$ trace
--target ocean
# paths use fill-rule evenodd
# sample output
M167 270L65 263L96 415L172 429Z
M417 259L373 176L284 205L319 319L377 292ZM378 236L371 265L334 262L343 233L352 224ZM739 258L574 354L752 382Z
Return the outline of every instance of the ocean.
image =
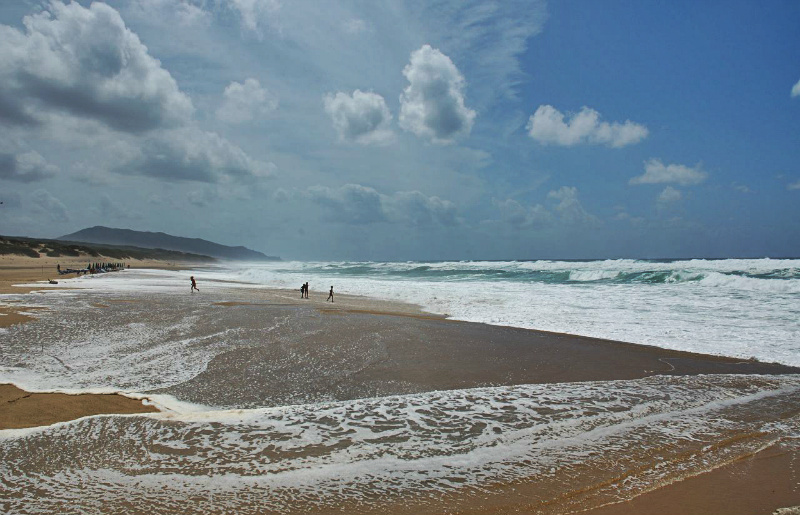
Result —
M314 350L325 332L364 322L362 318L328 318L318 310L290 305L302 283L309 282L311 299L325 298L332 284L336 293L410 302L453 319L597 337L800 366L800 260L755 259L751 260L654 260L455 262L284 262L218 265L187 271L135 270L63 281L64 290L44 295L6 295L0 302L20 301L43 308L32 322L0 330L0 383L11 382L29 391L116 393L148 398L165 412L145 415L100 415L38 428L0 431L0 512L25 513L382 513L442 513L491 504L494 494L514 498L514 485L527 485L524 503L541 503L538 512L558 514L624 500L659 486L735 461L777 444L796 450L800 442L800 375L657 375L641 379L480 387L390 395L372 394L340 401L318 382L336 386L339 377L355 377L366 363L382 360L381 331L356 331L358 342L328 334L334 344ZM281 296L263 300L257 289L287 288ZM197 277L200 294L189 294L189 274Z
M673 260L514 261L388 262L281 262L258 265L237 265L212 273L211 277L244 281L266 286L298 289L307 280L314 294L326 296L331 285L338 292L414 303L433 313L446 314L452 319L566 333L662 347L677 350L729 356L800 366L800 259L765 259Z

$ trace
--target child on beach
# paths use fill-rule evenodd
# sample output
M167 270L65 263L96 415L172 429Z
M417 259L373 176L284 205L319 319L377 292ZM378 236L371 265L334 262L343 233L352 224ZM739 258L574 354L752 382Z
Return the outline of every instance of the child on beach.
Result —
M197 288L195 279L192 275L190 278L191 282L191 287L190 292L193 293L196 289L199 293L199 289Z

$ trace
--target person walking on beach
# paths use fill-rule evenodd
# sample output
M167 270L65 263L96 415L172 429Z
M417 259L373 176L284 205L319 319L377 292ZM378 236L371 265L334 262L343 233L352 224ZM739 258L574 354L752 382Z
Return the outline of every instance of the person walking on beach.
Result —
M333 286L331 286L328 299L325 301L330 300L333 304L333 297L334 295Z
M191 282L191 287L190 292L193 293L196 289L199 293L199 289L197 288L195 279L192 275L190 278Z
M305 294L306 284L304 284L306 283L302 284L300 289L301 293L301 299L304 298L305 298Z
M309 297L309 284L307 281L304 286L305 288L305 298L308 299Z

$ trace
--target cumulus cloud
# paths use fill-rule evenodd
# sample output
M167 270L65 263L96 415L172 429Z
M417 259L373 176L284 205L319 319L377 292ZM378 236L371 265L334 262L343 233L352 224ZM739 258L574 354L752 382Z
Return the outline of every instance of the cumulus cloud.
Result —
M53 221L58 222L71 220L66 208L61 201L46 190L40 189L33 192L32 197L32 206L34 211L45 214Z
M315 186L308 189L306 195L315 202L325 207L330 220L353 224L368 224L380 222L400 223L415 226L423 226L437 224L448 226L456 225L459 221L454 203L435 196L429 197L418 191L401 191L390 195L382 194L372 188L354 184L348 184L338 188L331 188L323 186Z
M548 198L559 202L555 207L556 212L564 222L574 224L580 224L599 225L600 221L597 217L585 211L578 199L578 191L576 187L570 187L564 186L557 190L549 191Z
M584 106L578 113L571 114L570 118L565 122L565 115L552 106L548 105L541 105L530 118L526 127L530 137L542 144L551 144L563 146L572 146L580 144L601 144L614 148L618 148L637 143L648 135L648 129L644 126L628 120L623 123L615 122L611 123L600 121L601 115L595 110Z
M193 108L191 99L179 90L175 80L148 51L136 35L128 29L117 11L103 3L96 2L85 8L76 2L67 4L54 0L45 11L23 18L24 32L10 26L0 25L0 116L5 122L18 125L34 123L50 110L99 121L117 130L129 132L141 132L160 127L183 124L192 116Z
M34 151L29 152L16 155L9 153L0 153L0 180L8 180L28 183L42 180L54 176L59 169L53 165L48 164L44 157Z
M668 185L658 196L657 201L662 206L680 201L682 199L682 195L681 191L674 188Z
M250 158L242 149L215 133L203 131L193 128L186 128L160 132L145 140L139 148L132 149L129 159L114 170L118 173L149 176L172 181L194 181L211 183L222 182L232 179L245 180L268 177L274 173L275 166L271 163L266 163Z
M351 96L341 92L326 95L324 99L325 112L330 116L340 139L344 141L354 141L361 144L386 143L392 139L393 133L389 127L392 117L383 97L375 93L355 90Z
M402 72L410 83L404 90L400 97L401 107L399 118L399 123L402 128L419 136L431 138L434 142L447 143L461 135L470 133L476 113L465 106L463 90L465 83L464 78L449 57L428 45L424 45L412 53L409 63Z
M791 96L794 97L800 96L800 79L793 87L791 91Z
M698 184L704 181L707 177L707 173L702 170L700 164L693 167L677 164L664 165L661 160L653 158L645 162L645 174L630 179L629 183L633 185L640 184L675 183L685 186Z
M225 88L223 95L223 101L216 113L217 118L228 123L241 123L250 121L257 117L264 116L275 110L278 105L277 98L267 90L254 78L247 78L244 83L232 82Z
M517 201L512 199L501 200L493 199L493 203L499 210L503 216L503 220L515 227L521 229L543 227L551 223L553 219L552 214L543 206L539 204L532 206L524 206Z

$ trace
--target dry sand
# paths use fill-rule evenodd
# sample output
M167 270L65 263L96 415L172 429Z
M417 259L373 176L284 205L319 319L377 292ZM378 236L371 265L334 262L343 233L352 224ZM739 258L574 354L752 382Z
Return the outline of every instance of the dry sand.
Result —
M710 373L771 373L788 369L767 364L664 350L657 348L551 333L448 321L441 317L420 312L416 307L337 294L337 304L324 303L324 295L302 302L296 292L259 290L250 301L224 299L213 304L219 309L250 309L268 298L270 308L303 306L318 310L320 325L337 324L343 331L352 325L368 331L382 331L388 334L385 358L360 370L354 380L366 384L377 380L414 385L420 389L445 389L491 384L511 384L635 378L660 373L683 374ZM626 502L585 512L591 515L668 514L769 514L779 507L800 505L800 488L797 481L798 456L776 445L769 449L716 470L664 486ZM143 402L118 395L29 394L11 385L0 385L0 429L30 427L102 413L140 413L157 411ZM64 267L81 266L88 260L38 259L0 256L0 293L24 293L30 289L13 287L15 283L45 280L54 275L57 262ZM536 507L525 505L525 484L517 484L487 506L465 506L456 501L442 512L482 515L512 513L536 513ZM6 303L0 323L20 323L30 319L30 308ZM176 269L197 267L196 263L134 262L134 267ZM205 374L211 374L231 356L223 355L211 362ZM437 345L422 344L418 334L423 334ZM340 330L335 339L343 339Z
M62 269L84 269L89 262L117 262L121 260L110 258L86 256L72 257L41 257L37 258L15 255L1 255L0 260L0 294L21 294L36 290L46 291L50 286L47 281L51 279L56 281L75 277L75 274L59 275L56 266L60 264ZM184 263L176 261L141 260L130 259L123 261L133 268L153 268L169 270L176 270L202 266L202 263ZM35 287L17 286L22 283L41 283Z

